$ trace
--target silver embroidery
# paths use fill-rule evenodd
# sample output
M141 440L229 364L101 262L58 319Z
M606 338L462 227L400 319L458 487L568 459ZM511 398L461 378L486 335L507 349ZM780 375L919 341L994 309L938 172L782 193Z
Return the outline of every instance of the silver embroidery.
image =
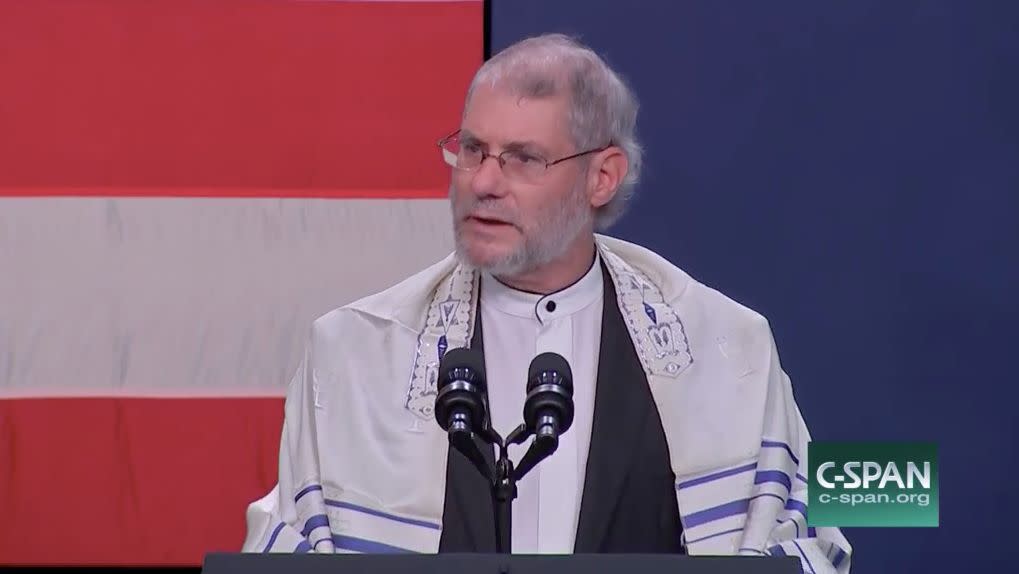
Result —
M406 409L423 420L430 420L433 416L440 356L446 349L469 346L473 325L473 312L476 301L476 271L460 264L449 278L438 286L429 305L425 327L418 337L406 404Z
M643 273L629 265L604 245L600 245L601 252L616 286L619 305L645 370L649 376L664 376L675 378L692 364L693 360L684 326L674 309L665 302L660 290Z
M670 356L675 355L677 351L674 344L675 339L672 330L671 324L660 324L653 325L647 329L648 336L652 343L655 351L655 359L661 359Z

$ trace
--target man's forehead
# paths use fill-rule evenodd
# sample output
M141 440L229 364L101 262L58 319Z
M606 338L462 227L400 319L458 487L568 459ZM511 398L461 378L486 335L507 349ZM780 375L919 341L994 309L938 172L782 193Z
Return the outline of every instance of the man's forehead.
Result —
M528 97L484 86L475 91L467 105L461 126L462 133L475 139L494 145L520 144L529 142L539 146L550 147L568 143L567 116L567 102L562 96Z

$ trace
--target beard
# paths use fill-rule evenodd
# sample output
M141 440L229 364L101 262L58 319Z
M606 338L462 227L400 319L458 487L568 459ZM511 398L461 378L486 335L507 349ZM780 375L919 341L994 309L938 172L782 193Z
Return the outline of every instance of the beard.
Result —
M453 213L456 254L458 260L498 277L520 275L545 265L563 256L577 237L593 220L593 214L587 202L583 178L582 177L562 200L548 206L528 221L522 221L519 214L508 209L497 200L481 199L466 200L459 206L453 201L454 189L450 186L450 202ZM523 238L511 251L494 256L477 257L472 254L462 227L464 217L479 208L485 213L514 224L520 231Z

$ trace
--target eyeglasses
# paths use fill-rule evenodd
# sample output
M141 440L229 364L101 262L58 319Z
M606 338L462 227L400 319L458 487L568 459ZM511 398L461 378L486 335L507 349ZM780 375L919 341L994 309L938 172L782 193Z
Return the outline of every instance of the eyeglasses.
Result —
M507 150L497 155L486 153L479 144L470 141L460 142L460 129L438 141L444 161L450 166L461 171L473 171L479 169L485 159L491 157L496 159L506 177L520 182L534 182L540 179L550 167L568 160L608 149L611 145L584 151L551 161L545 159L532 153L520 150Z

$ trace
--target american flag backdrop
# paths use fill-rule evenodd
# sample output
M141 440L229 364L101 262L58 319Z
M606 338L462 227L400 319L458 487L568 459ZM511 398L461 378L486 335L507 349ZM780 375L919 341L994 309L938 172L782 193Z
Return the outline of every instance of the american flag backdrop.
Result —
M245 507L275 484L284 391L298 361L310 322L320 314L393 283L449 253L452 245L447 201L448 174L434 143L457 126L467 82L482 59L482 5L481 1L133 0L0 0L0 564L53 563L197 564L207 551L240 549Z

